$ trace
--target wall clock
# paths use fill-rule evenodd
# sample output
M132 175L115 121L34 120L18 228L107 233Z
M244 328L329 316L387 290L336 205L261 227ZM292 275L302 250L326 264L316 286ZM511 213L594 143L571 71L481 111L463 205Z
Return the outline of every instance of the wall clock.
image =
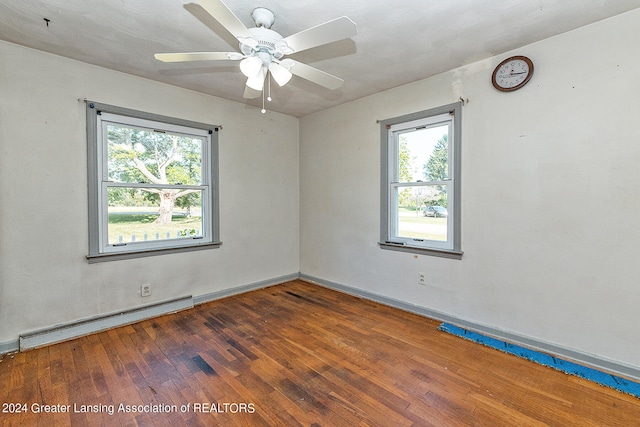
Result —
M530 79L534 70L533 62L528 57L522 56L512 56L501 62L494 70L492 76L492 83L495 88L504 92L509 92L522 88Z

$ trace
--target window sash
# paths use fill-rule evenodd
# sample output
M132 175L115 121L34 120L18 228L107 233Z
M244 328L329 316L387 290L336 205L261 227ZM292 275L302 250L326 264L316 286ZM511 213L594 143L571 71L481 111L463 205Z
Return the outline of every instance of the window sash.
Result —
M446 194L451 194L453 183L450 179L446 181L434 181L426 183L422 182L410 183L391 183L389 190L390 197L389 210L389 232L390 240L412 246L423 246L441 249L453 249L453 221L454 223L452 200L448 196L446 209L449 214L446 219L446 240L440 240L416 237L402 236L399 231L400 223L398 199L401 189L415 187L444 186ZM417 212L417 217L422 218L421 213Z
M209 157L210 136L207 132L180 126L154 121L105 113L102 113L98 118L99 127L98 143L101 147L102 156L99 160L99 174L102 178L99 205L99 244L102 252L107 253L193 245L211 242L210 222L206 219L210 217L210 202L207 196L209 188L210 176L208 167ZM197 238L169 239L158 241L144 241L121 244L109 244L108 201L108 189L114 187L164 189L191 189L204 190L203 211L203 234ZM109 125L120 125L140 130L165 132L202 139L201 154L201 185L197 186L169 184L115 182L109 180L108 134L107 129Z
M101 185L101 196L99 214L100 231L99 238L100 246L104 253L109 253L125 251L132 251L147 250L157 248L164 248L194 244L208 243L212 241L211 223L206 219L211 217L211 200L206 195L209 190L209 186L169 185L117 183L113 182L103 182ZM200 191L202 195L201 206L202 228L197 236L186 236L183 238L173 238L157 240L142 240L133 242L119 243L109 243L109 216L108 193L110 188L131 188L144 189L195 190Z
M97 141L100 149L98 151L99 155L98 162L102 181L109 181L108 158L108 136L107 127L110 125L120 125L150 132L160 131L166 133L198 139L202 140L201 151L201 185L208 185L210 181L210 172L208 167L211 154L210 150L211 142L211 135L206 131L187 127L149 120L106 113L101 113L98 117L98 136Z
M447 199L447 210L449 214L447 221L446 241L412 238L400 236L398 231L399 227L398 203L399 189L405 187L414 187L440 185L445 187L447 195L453 195L453 177L455 173L453 161L454 140L453 129L454 116L449 113L445 113L390 126L388 131L389 163L388 169L389 173L388 232L389 240L412 246L427 247L442 249L453 249L453 228L455 222L453 200ZM404 134L427 128L433 128L445 125L449 128L447 132L448 142L447 147L448 179L439 181L400 181L400 137Z

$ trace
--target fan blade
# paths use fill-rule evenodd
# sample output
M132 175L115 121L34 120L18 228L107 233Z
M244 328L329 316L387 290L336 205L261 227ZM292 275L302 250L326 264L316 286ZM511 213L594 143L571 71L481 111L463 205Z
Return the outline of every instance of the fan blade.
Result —
M188 52L184 53L160 53L154 55L156 59L165 62L185 62L192 61L231 60L235 60L244 59L243 55L236 52Z
M343 84L344 80L323 71L300 62L287 59L293 62L293 64L290 69L290 72L295 75L332 90L338 89Z
M245 85L245 89L243 97L246 99L253 99L257 98L261 96L262 92L253 89L248 86Z
M236 37L252 38L252 35L245 26L233 12L220 0L199 0L195 2L203 8L214 18L228 31Z
M315 47L352 37L357 34L357 29L356 24L349 18L344 16L328 22L318 25L284 38L284 40L287 44L294 52L298 52Z

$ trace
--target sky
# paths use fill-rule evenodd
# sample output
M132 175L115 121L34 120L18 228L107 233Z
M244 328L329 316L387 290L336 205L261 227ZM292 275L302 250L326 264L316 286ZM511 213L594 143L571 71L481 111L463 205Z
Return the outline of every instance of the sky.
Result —
M413 181L424 181L424 171L423 166L429 159L437 142L442 136L447 134L448 125L442 125L440 126L409 131L402 134L407 142L407 146L410 152L410 157L412 164Z

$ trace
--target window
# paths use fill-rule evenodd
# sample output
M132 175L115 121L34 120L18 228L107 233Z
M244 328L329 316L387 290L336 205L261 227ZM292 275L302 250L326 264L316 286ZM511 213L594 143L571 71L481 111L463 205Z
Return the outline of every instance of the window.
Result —
M151 255L153 254L219 247L217 182L218 166L218 127L155 115L87 101L88 176L89 188L89 261L94 262Z
M462 254L460 243L460 139L461 102L438 108L381 121L381 168L382 172L381 205L381 239L380 244L382 248L454 258L460 258Z

